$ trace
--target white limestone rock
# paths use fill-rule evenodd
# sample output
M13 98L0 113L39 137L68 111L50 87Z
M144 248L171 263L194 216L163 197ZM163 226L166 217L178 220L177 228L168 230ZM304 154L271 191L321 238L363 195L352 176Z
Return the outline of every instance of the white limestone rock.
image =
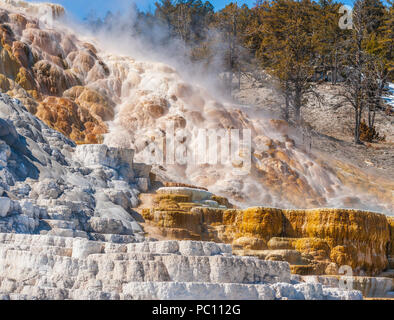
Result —
M41 209L37 206L33 204L34 203L26 199L22 199L24 200L19 201L18 205L20 206L19 211L28 216L31 218L37 218L37 219L41 217Z
M294 299L301 300L305 300L306 298L303 292L299 291L293 285L279 283L275 285L257 284L244 284L222 283L218 284L208 283L174 282L132 282L127 284L123 288L123 293L136 300L232 300L290 300ZM348 291L328 290L324 289L320 286L318 295L311 295L310 291L306 297L315 300L362 300L362 295L358 291Z
M78 146L58 132L50 128L26 110L19 101L4 94L0 95L0 198L6 190L14 201L4 200L0 213L0 232L23 232L59 235L67 237L80 237L92 239L105 239L119 241L134 242L137 238L143 240L143 231L132 215L132 208L139 205L139 188L144 191L149 187L147 171L151 167L141 164L137 165L135 173L133 166L134 150L111 148L104 145L88 145ZM63 228L43 220L51 220L80 221L75 226L73 223L63 224ZM101 224L94 220L89 224L91 217L102 218ZM93 224L97 228L91 228ZM113 227L117 224L118 228Z
M7 165L8 159L11 154L11 152L10 148L5 142L0 140L0 168L2 167L6 167Z
M212 250L212 244L201 243L202 250L197 251L203 256L191 255L182 255L179 249L183 247L196 248L196 242L190 242L170 241L129 244L102 243L80 239L38 235L16 234L0 234L0 296L5 299L174 299L324 299L358 299L362 297L360 292L347 292L317 284L299 283L290 283L290 270L287 262L264 261L249 257L223 256L224 251Z
M149 179L147 178L136 178L136 185L139 187L137 188L143 192L148 192L150 184L149 183Z
M57 199L60 195L62 191L61 187L61 183L62 182L51 179L45 179L41 181L40 181L33 186L33 191L37 196L38 197L42 199Z
M221 244L210 242L188 241L183 241L169 240L167 241L151 242L147 242L128 244L128 250L132 252L162 253L175 254L186 256L206 256L221 255L232 254L232 249L231 245L225 244Z
M213 194L209 192L204 190L185 187L162 187L157 190L157 193L162 194L160 193L169 194L182 194L191 196L193 202L194 201L199 201L210 200Z
M11 200L9 198L5 197L0 197L0 217L6 217L10 210L11 206Z
M104 145L90 145L78 146L58 132L54 131L27 111L20 102L0 93L0 299L46 299L50 300L75 299L103 300L120 299L358 299L362 296L356 292L346 292L320 284L304 283L291 278L289 264L285 262L260 260L256 258L232 256L231 245L193 241L150 241L144 238L144 231L133 217L132 208L137 206L139 192L148 190L150 166L133 163L133 150L110 148ZM157 192L190 194L192 200L207 206L218 206L208 191L189 188L162 188Z
M87 167L98 166L107 167L118 170L121 175L128 180L134 178L133 165L134 151L130 149L113 148L105 145L81 145L76 148L73 158L74 160Z
M73 242L72 254L72 258L81 259L86 259L89 255L97 253L101 253L103 249L103 244L98 242L88 241L86 240L78 239Z
M273 290L268 285L252 285L225 283L218 284L206 283L171 282L170 282L133 282L123 286L123 292L129 295L136 300L222 300L273 300L274 298Z
M351 278L343 277L342 276L342 280L345 281L356 290L361 291L365 297L378 297L385 298L389 292L394 290L394 279L383 277L371 277L355 276ZM340 280L338 277L332 276L300 276L299 281L316 284L317 283L323 284L325 286L335 288L339 287L341 278Z

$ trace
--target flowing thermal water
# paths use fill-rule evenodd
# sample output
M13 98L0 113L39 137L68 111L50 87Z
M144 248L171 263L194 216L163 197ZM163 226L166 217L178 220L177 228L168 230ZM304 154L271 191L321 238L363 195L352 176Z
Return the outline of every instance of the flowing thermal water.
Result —
M26 28L20 38L38 51L47 53L47 60L54 64L54 56L63 55L70 66L69 70L59 72L68 73L68 87L75 77L86 87L94 89L115 102L115 118L107 123L109 130L103 142L111 146L132 148L136 150L136 161L153 163L154 172L165 179L207 187L211 191L227 197L241 206L256 205L305 208L316 207L336 207L344 205L344 199L357 196L363 200L357 206L367 209L376 209L390 213L393 203L383 203L378 195L353 191L351 186L345 186L336 173L336 169L306 151L299 140L283 122L260 117L252 107L240 106L225 101L200 82L191 80L168 64L133 57L133 48L129 48L130 55L120 54L104 41L82 36L80 31L51 20L40 19L40 30ZM201 136L202 132L218 135L228 134L230 129L240 129L240 141L247 141L248 132L251 132L251 151L247 144L240 144L226 164L197 163L190 160L183 162L182 154L186 150L188 155L194 154L201 158L205 155L222 155L228 144L224 143L219 147ZM96 60L90 66L84 50L86 42L93 43L97 49ZM171 146L168 139L172 137L171 126L176 130L175 149L179 154L173 160L166 155ZM21 1L5 1L13 3L12 8L30 16L38 14L29 6L14 8ZM39 40L41 29L51 36L51 42ZM50 6L49 15L62 10ZM111 43L118 41L120 46L121 39L118 35ZM208 142L204 152L204 141Z

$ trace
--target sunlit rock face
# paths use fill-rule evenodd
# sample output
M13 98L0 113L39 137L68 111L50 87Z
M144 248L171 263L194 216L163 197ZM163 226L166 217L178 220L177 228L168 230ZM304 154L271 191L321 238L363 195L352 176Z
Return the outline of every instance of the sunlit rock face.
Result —
M129 242L140 241L144 239L143 231L132 214L139 201L138 196L141 191L147 191L150 181L149 176L150 166L133 162L134 150L111 148L103 144L76 145L62 134L50 128L37 118L28 112L19 101L4 94L0 94L0 233L22 233L84 238L94 240L121 242Z
M291 281L289 266L286 262L262 261L252 257L237 257L232 255L230 246L206 242L175 241L149 242L130 244L118 244L88 241L84 239L65 238L50 236L0 234L0 266L2 271L0 275L0 300L36 299L45 300L159 300L236 300L240 299L253 300L362 300L361 291L349 291L319 284Z
M0 3L1 40L0 47L0 85L2 92L7 93L21 100L31 113L36 115L50 126L66 135L78 143L97 143L102 141L101 135L107 132L107 127L104 121L113 120L115 104L107 96L103 96L93 89L81 86L92 69L96 76L99 68L106 69L105 64L98 59L93 46L79 41L72 35L50 27L49 22L54 21L64 15L64 9L60 6L49 4L32 4L21 1L7 1ZM96 62L99 67L95 67Z
M253 110L224 102L203 86L186 80L177 69L158 62L141 61L109 52L104 43L88 41L76 35L58 21L66 12L57 5L32 4L21 1L0 1L0 89L0 111L0 299L334 299L361 299L361 292L338 289L325 278L311 284L305 279L295 280L291 273L337 275L340 265L349 264L357 273L375 274L392 266L392 221L377 213L338 209L302 210L266 209L259 206L243 210L232 204L290 207L343 206L352 207L370 207L391 212L390 185L361 174L353 167L313 156L301 147L285 122L260 118ZM195 151L201 140L196 137L199 129L223 130L224 134L230 129L250 129L252 136L250 174L239 176L236 169L244 168L249 156L244 147L236 151L237 157L227 165L161 164L154 169L158 178L171 180L155 195L151 205L141 208L142 217L134 210L150 187L150 159L160 156L160 150L151 145L169 134L168 123L180 131L175 141L189 151ZM381 291L390 290L386 282L378 281L375 287ZM164 238L214 241L155 241ZM217 154L217 150L211 146L206 153ZM368 187L369 197L362 193Z
M0 17L0 86L1 90L21 100L28 109L51 127L61 132L79 144L104 142L109 146L130 148L136 150L136 159L141 162L157 164L154 172L168 180L204 186L211 191L228 197L242 206L261 205L286 208L344 207L375 210L388 213L393 211L392 182L375 180L365 175L358 174L357 169L312 155L303 148L290 128L282 121L262 118L250 108L245 108L223 101L202 85L186 80L179 70L163 63L137 60L132 57L111 53L101 41L87 41L69 30L57 20L65 14L63 8L53 5L33 5L18 1L2 1ZM235 159L226 159L227 163L211 164L188 162L184 163L177 156L173 165L164 154L169 147L165 142L171 134L169 124L175 129L177 149L180 154L220 154L214 144L208 143L204 153L198 150L201 146L200 129L211 130L218 135L223 135L233 129L248 129L251 133L251 148L244 147L234 150ZM243 170L246 175L239 175L236 170Z
M337 275L341 266L350 266L355 274L376 276L390 267L393 254L387 249L392 247L392 219L377 213L345 209L286 210L260 207L244 209L235 209L225 198L216 196L204 190L184 187L165 187L158 190L155 195L144 195L140 210L146 222L145 229L151 236L166 239L186 239L222 242L232 244L234 251L241 255L253 255L265 260L282 261L290 262L293 273L304 275L313 274Z
M362 299L361 291L345 290L339 286L333 287L320 284L312 284L291 279L289 263L282 261L265 261L252 257L234 256L230 245L210 242L176 241L157 241L147 236L140 223L143 219L133 208L138 207L140 191L148 192L150 177L150 167L133 161L134 151L130 149L109 147L104 144L86 144L78 146L59 132L50 128L26 110L20 102L4 94L0 94L0 300L38 299L42 300L87 299L191 299L268 299L273 300L302 299ZM227 201L205 190L195 191L189 186L190 199L201 200L209 196L226 205Z

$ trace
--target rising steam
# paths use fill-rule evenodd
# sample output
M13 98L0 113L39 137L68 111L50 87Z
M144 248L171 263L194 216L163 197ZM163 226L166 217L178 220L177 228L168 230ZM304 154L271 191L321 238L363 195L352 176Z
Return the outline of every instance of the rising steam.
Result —
M160 41L146 42L147 38L165 38L160 29L144 30L145 34L151 32L150 37L130 37L130 30L115 26L94 34L75 21L65 17L61 20L41 19L39 28L26 28L20 36L22 41L31 44L34 49L47 54L47 60L56 67L54 56L63 55L70 66L68 70L57 70L67 81L66 87L73 87L73 81L80 82L83 86L96 90L113 102L115 119L107 122L109 130L103 142L111 146L133 148L136 152L136 160L142 162L154 162L154 172L163 179L203 186L216 193L227 197L242 206L256 205L299 208L352 206L363 209L371 209L391 213L393 206L390 187L374 184L367 175L361 182L355 179L345 180L357 174L346 171L352 166L343 163L341 168L334 165L334 161L329 159L325 161L306 151L296 134L282 121L268 119L251 106L240 106L228 100L219 90L215 77L184 59L182 44L176 42L162 46L157 45ZM161 143L168 135L168 124L173 125L177 133L177 143L190 153L195 153L202 146L199 136L201 129L216 130L219 134L233 129L248 130L252 133L251 166L249 174L240 176L234 173L233 167L242 167L248 160L249 153L241 148L238 153L239 161L216 165L191 163L169 164L158 161L166 151L167 145ZM47 5L30 5L8 0L7 6L31 16L38 16ZM49 11L55 18L64 15L60 6L51 6ZM131 11L123 19L129 19L135 14ZM207 154L212 146L207 145Z

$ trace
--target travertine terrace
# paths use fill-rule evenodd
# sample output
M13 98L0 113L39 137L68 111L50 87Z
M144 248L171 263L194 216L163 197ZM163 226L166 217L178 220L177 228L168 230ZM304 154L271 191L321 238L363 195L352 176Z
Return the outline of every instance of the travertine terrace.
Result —
M348 291L319 284L313 284L292 280L288 262L265 261L254 257L239 257L232 254L231 246L209 242L174 241L157 241L146 234L140 224L141 216L132 209L138 206L140 193L148 191L151 182L149 166L133 162L133 150L110 148L104 145L86 145L78 146L31 115L19 102L5 95L0 95L0 174L0 299L240 299L361 299L360 291Z
M393 183L382 178L376 179L346 163L327 161L309 153L284 121L261 118L254 110L223 101L203 86L187 79L174 67L158 62L137 59L110 51L111 44L104 43L98 39L84 38L60 22L65 13L62 7L24 4L20 1L2 1L0 18L1 26L0 84L2 91L22 101L29 111L54 129L59 131L79 144L104 142L111 147L125 147L135 150L137 161L156 164L164 149L161 142L170 123L176 131L180 146L190 153L196 152L199 142L198 135L200 129L215 129L220 135L230 129L251 130L252 138L252 148L251 153L240 150L235 160L227 164L203 165L190 163L179 165L156 165L153 169L156 174L170 181L200 185L240 203L244 206L261 205L290 208L343 207L374 210L391 213L393 209L392 193ZM234 168L241 167L250 156L252 160L249 174L241 176L234 174ZM47 14L36 15L38 8Z
M254 116L253 110L220 99L202 85L186 79L174 66L135 58L112 52L98 39L89 39L68 28L62 20L66 13L62 7L49 4L31 4L21 1L7 0L0 3L0 299L360 299L364 296L393 296L393 219L375 211L391 214L393 209L393 183L384 179L375 180L350 164L321 158L308 152L285 122ZM196 135L201 128L218 130L247 129L252 132L251 167L248 176L239 176L231 169L244 167L249 152L240 149L237 161L225 165L165 164L149 163L161 151L153 146L163 138L168 123L181 133L176 140L188 151L194 151L199 143ZM340 286L340 267L349 265L354 273L354 291ZM301 210L283 208L306 208Z

